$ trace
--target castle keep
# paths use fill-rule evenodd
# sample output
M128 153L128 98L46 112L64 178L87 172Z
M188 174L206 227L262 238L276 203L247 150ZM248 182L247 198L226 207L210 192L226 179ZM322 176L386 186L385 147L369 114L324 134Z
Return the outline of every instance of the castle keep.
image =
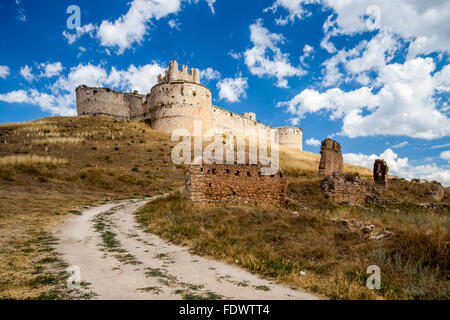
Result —
M225 134L267 137L269 142L275 142L275 133L279 138L279 144L285 146L302 150L302 129L295 127L282 127L276 128L257 122L255 113L246 113L239 115L216 106L212 105L212 94L210 89L200 83L200 69L191 68L188 72L188 67L183 65L180 72L177 61L170 61L169 68L164 75L158 75L158 82L147 95L131 93L125 93L105 88L93 88L85 86L76 87L77 115L107 115L126 120L149 120L153 129L164 132L171 133L176 129L184 129L195 135L194 123L202 123L202 134L211 129L215 129Z

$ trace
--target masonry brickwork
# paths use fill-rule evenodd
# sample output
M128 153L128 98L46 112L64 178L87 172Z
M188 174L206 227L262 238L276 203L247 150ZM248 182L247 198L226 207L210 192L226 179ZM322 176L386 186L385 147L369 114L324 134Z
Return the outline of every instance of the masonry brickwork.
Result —
M227 164L205 164L189 165L186 177L186 194L189 200L196 202L201 201L213 202L220 201L228 201L254 203L262 203L278 205L284 204L286 197L286 180L282 173L281 168L275 175L261 175L261 165Z
M275 128L257 121L255 113L249 112L240 115L226 110L212 104L212 95L211 90L200 83L200 71L183 65L180 71L176 61L170 61L169 68L164 75L158 75L158 83L146 95L130 93L125 93L105 88L93 88L85 86L81 86L76 89L77 110L79 115L106 115L128 120L138 120L147 119L155 130L171 133L176 129L184 129L195 135L194 124L201 123L202 129L198 134L203 134L211 129L216 129L225 134L265 137L268 142L277 142L276 136L279 144L288 147L302 150L302 142L303 130L297 127L285 127Z
M329 138L326 139L321 142L321 150L320 152L321 156L319 164L319 169L318 174L322 176L326 176L330 175L334 172L343 172L343 157L341 151L341 145L337 142Z
M321 181L321 188L325 195L332 199L334 201L340 203L365 203L367 193L364 179L357 175L347 175L343 173L333 172L330 176Z

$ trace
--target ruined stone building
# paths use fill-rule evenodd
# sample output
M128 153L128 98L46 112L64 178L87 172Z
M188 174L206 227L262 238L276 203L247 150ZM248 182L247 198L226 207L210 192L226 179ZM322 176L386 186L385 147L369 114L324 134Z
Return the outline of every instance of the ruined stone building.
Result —
M343 157L341 151L341 145L337 142L329 138L326 139L321 142L321 149L320 153L321 155L318 174L326 176L330 175L334 172L343 172Z
M202 123L202 134L208 130L214 128L223 133L237 135L241 133L246 136L254 135L260 137L267 137L267 142L276 142L275 136L279 136L279 144L285 146L302 150L302 129L295 127L282 127L276 128L257 122L255 113L246 113L239 115L216 106L212 105L212 94L210 89L200 83L200 71L192 67L188 73L188 67L183 65L180 72L177 61L170 61L169 67L164 76L159 75L157 84L146 95L130 93L125 93L105 88L94 88L83 86L76 88L77 111L79 115L106 115L128 120L140 120L145 119L149 121L153 129L169 133L176 129L185 129L194 136L194 123Z
M274 204L284 204L286 197L286 180L280 168L276 174L270 175L261 175L261 165L233 164L208 164L204 163L189 166L186 177L186 194L188 199L195 202L200 201L227 201Z
M384 187L388 187L388 176L389 168L385 160L377 159L374 163L373 174L375 185Z

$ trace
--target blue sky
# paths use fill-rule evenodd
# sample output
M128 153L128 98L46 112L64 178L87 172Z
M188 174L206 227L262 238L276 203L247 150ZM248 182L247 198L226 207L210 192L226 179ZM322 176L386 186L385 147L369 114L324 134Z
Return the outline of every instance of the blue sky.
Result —
M371 168L374 158L381 157L387 160L392 173L410 179L415 177L438 181L450 186L450 138L449 101L450 79L448 22L450 18L450 2L441 0L427 2L416 0L351 0L344 2L325 0L277 0L255 1L220 0L130 0L94 1L2 0L0 8L0 123L31 120L53 115L76 115L74 88L81 84L104 86L120 90L146 92L156 83L156 75L164 70L171 59L202 70L201 81L213 91L213 103L237 113L255 112L259 121L275 126L296 125L304 129L304 150L319 153L320 141L329 136L341 142L345 161ZM81 24L76 30L67 27L69 5L77 5L80 9Z

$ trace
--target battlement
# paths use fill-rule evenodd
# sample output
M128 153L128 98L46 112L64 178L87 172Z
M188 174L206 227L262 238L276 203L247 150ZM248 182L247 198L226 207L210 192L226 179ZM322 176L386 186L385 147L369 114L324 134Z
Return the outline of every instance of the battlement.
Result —
M181 72L177 61L170 61L164 76L158 75L158 84L154 85L147 95L132 93L125 93L105 88L93 88L82 85L76 89L77 115L106 115L128 120L137 120L146 119L154 130L170 133L177 129L183 129L194 134L194 125L200 123L202 127L200 134L212 129L218 130L226 135L237 135L242 134L261 137L266 135L269 142L276 142L283 146L302 150L302 143L303 133L302 129L295 127L284 127L276 128L256 120L256 114L252 112L237 114L212 104L212 93L210 89L200 83L200 70L193 68L189 70L186 65L181 65Z
M188 68L186 65L182 65L182 70L180 71L177 61L169 61L169 69L165 71L165 76L158 75L158 84L171 82L174 81L182 81L191 82L195 83L200 84L200 70L192 67L188 73Z

